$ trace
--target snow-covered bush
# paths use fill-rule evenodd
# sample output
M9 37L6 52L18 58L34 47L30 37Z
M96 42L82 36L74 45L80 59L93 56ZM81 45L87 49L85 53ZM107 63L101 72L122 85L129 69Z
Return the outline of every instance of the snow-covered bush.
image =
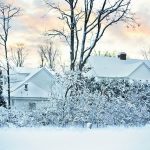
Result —
M55 113L58 115L59 119L58 125L64 125L62 126L71 125L78 125L85 126L86 123L89 122L98 126L115 125L124 125L128 126L135 125L144 125L150 121L150 105L149 107L150 84L147 82L144 83L136 81L122 80L101 80L97 81L93 78L89 79L80 75L82 74L72 72L67 74L62 78L58 78L60 84L62 88L62 94L61 98L57 99L58 98L53 99L56 103L56 108Z
M0 107L0 127L3 127L7 126L8 118L8 112L4 107Z
M22 127L47 126L79 126L86 127L87 123L90 123L94 126L100 127L107 126L139 126L144 125L150 123L150 83L146 82L145 83L136 81L121 80L101 80L97 81L93 78L90 79L83 76L79 73L70 72L72 73L67 73L62 77L59 76L53 85L52 89L50 92L49 103L44 103L38 108L36 110L23 112L16 110L11 109L11 110L4 109L0 109L0 126L11 126L12 124L18 127Z
M3 85L2 78L2 71L0 69L0 107L5 107L6 109L6 103L2 94L3 90L2 85Z

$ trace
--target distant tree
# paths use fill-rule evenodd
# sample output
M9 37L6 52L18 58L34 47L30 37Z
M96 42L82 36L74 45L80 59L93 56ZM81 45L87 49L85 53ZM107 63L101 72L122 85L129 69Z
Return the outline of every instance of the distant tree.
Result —
M8 89L7 88L8 94L8 106L9 110L11 107L10 104L11 106L10 99L10 65L8 57L8 42L9 32L11 28L10 24L13 18L16 18L14 17L18 16L19 12L20 12L20 8L14 7L13 5L5 3L1 3L0 6L0 32L1 30L0 37L0 46L1 44L4 48L6 64L7 77Z
M141 53L144 59L149 60L150 60L150 47L149 49L145 50L147 49L141 50Z
M130 12L130 8L131 0L115 0L111 1L105 0L100 1L92 0L85 0L81 1L77 0L65 0L57 1L45 0L48 7L56 11L58 15L58 19L63 23L62 29L61 27L48 31L48 35L52 37L58 36L59 37L63 38L69 46L70 50L70 70L74 70L76 69L82 71L87 61L98 42L99 41L101 40L105 32L109 27L118 23L118 22L122 22L126 24L128 25L126 26L134 26L135 24L134 14Z
M81 75L80 80L78 77L78 72L72 71L68 72L62 76L58 76L55 81L55 85L60 85L61 93L58 89L58 87L53 86L52 91L49 98L51 99L50 104L51 102L54 109L55 107L53 114L57 114L56 121L58 125L66 126L67 125L80 125L85 126L89 122L98 126L119 125L129 126L134 125L134 126L142 124L144 125L150 122L150 101L149 97L150 93L150 86L149 82L132 81L132 82L125 79L107 79L97 80L94 78L88 78Z
M69 68L67 64L68 63L63 60L65 59L63 59L61 54L60 53L58 59L58 63L60 70L59 68L60 72L64 72L63 73L65 72L67 68Z
M2 77L2 71L0 69L0 107L5 107L6 109L6 103L3 96L2 95L3 89L2 84L3 86Z
M23 67L24 63L25 60L27 55L27 51L26 51L23 43L18 43L17 42L16 47L14 50L12 47L11 52L11 57L12 61L15 65L17 67Z
M55 70L57 57L58 57L58 50L54 48L53 43L52 41L46 41L41 45L39 45L39 53L41 61L41 65L40 65L41 67L46 66L49 68L52 68L50 69Z
M99 51L95 51L94 54L96 56L100 56L111 57L115 57L116 55L117 54L113 51L114 52L105 51L103 52Z
M40 67L44 67L45 66L44 55L41 49L41 46L39 46L38 55L39 53L40 59Z

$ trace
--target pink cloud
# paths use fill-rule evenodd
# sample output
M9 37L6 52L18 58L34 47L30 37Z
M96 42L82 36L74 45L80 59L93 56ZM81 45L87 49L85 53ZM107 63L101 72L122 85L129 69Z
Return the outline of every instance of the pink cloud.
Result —
M54 12L49 12L47 8L42 1L32 0L7 0L17 6L21 7L23 9L22 13L23 15L16 19L15 19L11 34L10 38L9 42L10 40L11 46L12 44L17 42L22 41L27 45L29 49L32 49L32 51L36 51L38 45L40 41L39 40L42 33L46 30L51 29L56 27L59 28L63 25L56 19ZM134 30L125 28L125 26L120 24L116 26L110 28L104 36L104 37L101 43L97 47L97 49L108 49L106 50L113 49L129 49L133 51L135 51L146 45L147 46L149 45L149 41L146 39L150 39L150 23L149 19L150 17L149 8L150 4L149 0L132 0L132 6L133 10L136 14L139 21L141 25L141 27Z

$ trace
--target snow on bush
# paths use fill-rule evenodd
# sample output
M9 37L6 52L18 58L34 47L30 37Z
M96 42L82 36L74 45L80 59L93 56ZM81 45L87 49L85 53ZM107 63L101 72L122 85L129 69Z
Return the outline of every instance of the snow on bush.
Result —
M46 126L79 126L86 127L87 123L91 123L92 125L97 127L108 126L138 126L145 125L150 123L150 84L147 82L144 83L135 81L121 80L101 80L97 81L93 78L89 79L77 74L72 73L68 73L63 77L58 77L58 81L53 85L58 85L51 88L53 89L50 94L50 100L48 104L44 104L36 110L30 111L22 111L15 110L0 109L0 126L9 126L14 125L18 127L23 127Z
M2 94L3 92L2 84L3 86L2 77L2 71L0 69L0 107L6 107L6 103Z

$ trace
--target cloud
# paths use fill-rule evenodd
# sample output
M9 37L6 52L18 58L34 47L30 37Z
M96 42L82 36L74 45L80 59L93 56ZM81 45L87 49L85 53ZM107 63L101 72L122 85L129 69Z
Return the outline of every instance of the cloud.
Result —
M13 44L21 41L25 43L29 49L35 53L40 42L40 38L42 33L46 30L54 28L61 28L62 24L56 18L56 12L51 11L51 13L49 10L45 5L43 1L39 0L6 0L8 1L16 6L21 7L22 9L22 15L19 17L14 19L12 23L12 29L11 29L9 41L10 45L14 45ZM149 47L150 43L149 41L150 37L150 10L149 12L150 1L148 0L132 0L131 6L132 10L136 13L137 20L141 25L140 27L133 30L134 29L127 29L124 24L119 24L111 27L104 35L104 36L97 46L96 49L109 50L123 51L127 51L131 56L135 57L139 57L138 51L144 47ZM64 46L63 44L62 47Z
M149 38L150 40L150 19L149 21L150 15L149 7L150 5L150 1L146 0L140 1L142 0L132 0L132 11L136 13L137 22L140 23L140 27L136 27L135 29L131 28L126 28L125 25L121 24L116 25L111 27L105 34L102 40L98 45L97 48L101 47L101 49L108 50L113 50L111 49L118 51L126 51L131 57L136 58L142 58L141 52L139 52L143 49L149 49L150 45Z

